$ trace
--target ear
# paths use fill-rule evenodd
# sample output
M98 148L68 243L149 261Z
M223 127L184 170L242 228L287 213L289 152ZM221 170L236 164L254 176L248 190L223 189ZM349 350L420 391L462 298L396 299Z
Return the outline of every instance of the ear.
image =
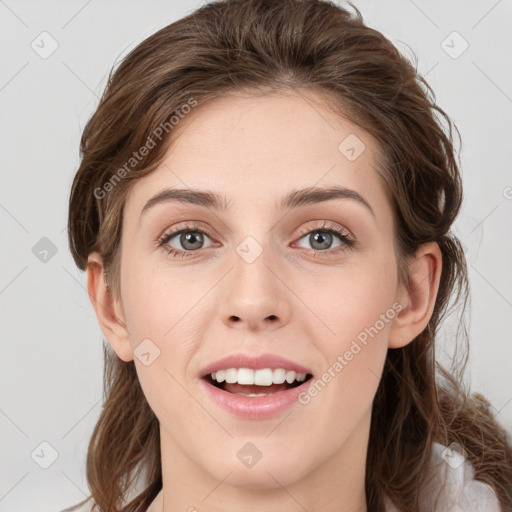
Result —
M398 300L403 307L393 321L388 344L388 348L401 348L409 343L425 329L432 315L439 287L442 267L442 254L437 242L428 242L420 246L413 257L408 262L409 267L410 283L401 285L399 289Z
M105 278L103 271L103 263L101 255L97 252L89 254L87 265L87 283L89 296L103 334L120 359L126 362L130 361L134 358L120 300L115 298L113 290L107 289Z

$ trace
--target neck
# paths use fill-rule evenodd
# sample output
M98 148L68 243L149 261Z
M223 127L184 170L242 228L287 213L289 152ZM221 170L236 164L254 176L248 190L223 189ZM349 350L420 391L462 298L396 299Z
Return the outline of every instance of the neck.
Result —
M196 512L207 508L209 512L258 512L262 510L278 510L282 512L366 512L365 485L365 471L370 421L371 415L368 413L349 438L327 459L322 461L312 470L295 480L286 480L269 466L259 468L261 472L261 480L248 486L243 484L237 474L238 467L234 465L232 470L217 478L194 461L182 450L169 433L160 426L163 489L147 512L175 512L179 511ZM245 442L239 440L233 444L239 449ZM255 471L257 465L250 470Z

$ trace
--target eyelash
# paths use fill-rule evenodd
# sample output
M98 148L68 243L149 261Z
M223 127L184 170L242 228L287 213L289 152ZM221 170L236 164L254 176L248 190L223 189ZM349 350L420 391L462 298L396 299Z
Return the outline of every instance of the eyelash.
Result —
M309 234L316 232L326 232L338 236L342 243L342 245L334 249L324 250L313 250L312 257L321 257L327 255L334 255L340 252L351 249L355 246L355 242L351 237L347 235L345 231L335 226L326 227L325 222L322 226L313 229L303 228L300 230L301 238ZM207 231L195 224L188 225L186 224L180 228L166 232L158 240L156 244L173 257L180 258L184 258L191 257L197 251L187 251L177 250L166 244L177 235L186 232L198 232L211 238Z

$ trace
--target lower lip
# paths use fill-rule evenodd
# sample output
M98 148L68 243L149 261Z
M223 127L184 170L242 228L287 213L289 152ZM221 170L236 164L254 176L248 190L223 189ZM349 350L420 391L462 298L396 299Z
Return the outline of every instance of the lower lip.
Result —
M225 410L237 416L250 419L261 419L273 417L283 412L294 404L298 402L299 395L307 390L313 380L313 378L296 387L287 390L271 393L265 396L252 397L231 393L218 388L211 384L203 378L200 378L201 384L205 389L207 393L215 403Z

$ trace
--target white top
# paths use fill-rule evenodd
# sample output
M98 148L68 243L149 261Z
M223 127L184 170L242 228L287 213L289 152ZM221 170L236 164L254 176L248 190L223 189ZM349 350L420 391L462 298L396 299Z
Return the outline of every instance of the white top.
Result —
M474 479L474 470L470 462L461 455L459 450L433 442L431 461L431 472L432 478L429 482L421 491L421 507L420 512L424 510L439 512L502 512L495 492L489 485ZM388 503L387 512L400 512L396 507ZM443 479L447 479L443 490L441 490Z
M431 462L431 472L432 478L426 486L421 490L421 508L419 512L427 511L442 512L502 512L496 494L490 486L474 479L474 471L469 461L464 459L456 449L452 450L438 443L433 443ZM162 490L147 509L147 512L161 512L162 500ZM79 508L76 512L91 512L92 508L89 503ZM387 506L387 512L401 512L388 501ZM444 478L446 482L443 490L440 489Z

